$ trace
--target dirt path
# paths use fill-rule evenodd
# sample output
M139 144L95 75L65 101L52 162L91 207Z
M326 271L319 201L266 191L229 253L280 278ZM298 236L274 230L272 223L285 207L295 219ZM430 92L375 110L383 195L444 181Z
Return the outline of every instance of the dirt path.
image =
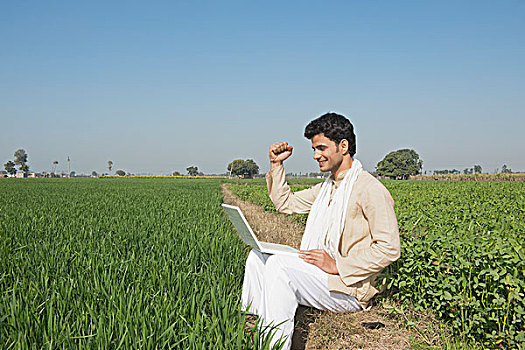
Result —
M439 327L430 315L411 313L404 316L399 314L390 314L382 305L373 307L370 311L366 311L354 313L333 313L300 306L296 316L296 328L294 333L292 349L344 349L381 350L390 349L394 350L411 348L411 344L422 344L439 346L437 337L423 334L436 334L436 329L427 329ZM223 184L224 203L239 206L250 224L261 240L289 245L298 248L299 246L304 227L286 216L267 212L261 207L252 203L241 200L232 194L227 184ZM386 327L376 330L370 330L363 327L361 322L382 322ZM414 320L419 324L410 327L406 326L406 319Z

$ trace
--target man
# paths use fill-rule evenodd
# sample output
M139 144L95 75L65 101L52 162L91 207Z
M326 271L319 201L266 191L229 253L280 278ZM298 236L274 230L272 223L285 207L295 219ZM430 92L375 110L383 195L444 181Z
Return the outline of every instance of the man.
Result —
M243 307L248 311L260 316L263 326L277 326L272 342L284 341L284 349L290 349L295 314L298 304L336 312L351 312L366 309L370 300L379 292L373 285L381 270L400 257L399 234L391 195L379 181L363 169L359 161L353 158L356 151L355 136L352 124L344 116L333 113L328 113L308 123L304 136L311 140L314 153L313 158L318 162L320 171L332 173L327 180L309 189L292 193L286 182L283 162L291 156L293 147L284 142L275 143L270 146L269 155L271 168L266 177L269 195L277 210L283 213L309 213L305 231L303 235L299 257L265 254L255 250L250 251L246 264L242 298Z

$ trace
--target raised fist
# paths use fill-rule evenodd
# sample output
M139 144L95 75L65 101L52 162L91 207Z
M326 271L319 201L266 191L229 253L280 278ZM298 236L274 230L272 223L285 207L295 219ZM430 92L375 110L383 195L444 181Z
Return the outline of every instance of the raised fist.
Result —
M293 147L286 142L278 142L273 144L272 144L269 149L269 154L270 162L274 165L280 165L285 160L289 157L290 157L292 153Z

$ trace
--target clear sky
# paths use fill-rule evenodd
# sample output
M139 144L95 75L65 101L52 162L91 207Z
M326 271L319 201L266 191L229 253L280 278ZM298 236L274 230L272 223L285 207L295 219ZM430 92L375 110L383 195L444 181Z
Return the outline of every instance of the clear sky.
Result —
M267 153L269 144L283 140L295 145L294 155L286 164L287 171L317 171L309 141L302 136L306 123L329 110L342 113L353 121L357 136L357 157L369 171L390 151L402 148L414 148L424 161L425 169L462 169L478 164L490 173L505 164L513 170L525 170L525 21L525 1L369 1L313 2L195 1L1 1L0 11L0 161L7 162L18 148L26 149L32 171L51 171L53 160L59 160L58 169L65 170L69 155L72 169L79 173L104 172L108 160L113 160L114 168L136 173L170 173L194 165L206 173L223 173L231 160L253 158L265 172L268 168Z

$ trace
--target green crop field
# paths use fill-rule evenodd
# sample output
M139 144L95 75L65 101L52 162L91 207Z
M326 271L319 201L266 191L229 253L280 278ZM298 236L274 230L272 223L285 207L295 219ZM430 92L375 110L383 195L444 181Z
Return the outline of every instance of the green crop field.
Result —
M244 315L238 311L246 251L220 207L222 201L220 181L212 180L93 179L5 179L0 182L0 349L98 348L103 349L171 348L179 349L256 348L258 334L246 335L244 329Z
M3 179L0 184L0 348L14 349L63 348L165 348L206 349L210 348L249 349L259 347L258 333L247 334L244 329L244 315L238 310L246 250L237 238L231 225L221 209L221 180L143 179ZM525 188L523 182L455 182L387 181L386 185L395 199L402 241L402 258L385 272L396 299L422 309L431 309L454 330L456 337L480 343L491 348L524 348L525 288L525 254L523 248L525 229ZM232 182L231 187L237 195L272 210L263 180ZM310 185L292 185L295 191ZM297 221L304 222L305 216L298 216Z
M525 250L525 182L438 182L416 181L384 181L396 202L395 209L399 224L402 244L402 258L386 270L387 279L396 299L420 309L432 309L440 319L449 324L457 337L466 341L475 341L491 348L525 348ZM232 185L233 192L241 198L262 205L266 210L275 211L267 195L266 186L257 184ZM294 191L309 187L304 185L291 185ZM300 222L305 223L305 215L293 216Z

